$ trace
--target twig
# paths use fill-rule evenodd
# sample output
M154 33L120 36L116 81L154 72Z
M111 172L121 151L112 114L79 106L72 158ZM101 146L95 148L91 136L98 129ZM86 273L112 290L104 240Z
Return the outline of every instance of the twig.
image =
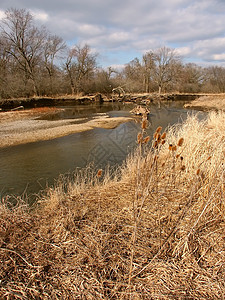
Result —
M40 266L35 266L31 264L23 257L18 253L16 251L5 248L0 247L0 251L1 250L5 251L10 252L17 255L18 256L29 266L33 268L40 268Z

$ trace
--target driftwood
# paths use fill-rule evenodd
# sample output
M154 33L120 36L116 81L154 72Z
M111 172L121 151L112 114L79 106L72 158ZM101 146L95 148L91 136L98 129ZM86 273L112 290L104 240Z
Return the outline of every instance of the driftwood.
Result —
M151 112L150 111L147 107L144 107L140 105L137 106L129 112L136 115L147 115Z
M99 92L94 98L95 101L101 103L105 102L104 101L102 96Z
M112 89L112 93L118 93L118 94L120 98L121 94L124 96L125 96L125 92L123 88L120 86L117 87Z
M19 106L17 107L10 110L12 111L20 110L24 109L24 106Z

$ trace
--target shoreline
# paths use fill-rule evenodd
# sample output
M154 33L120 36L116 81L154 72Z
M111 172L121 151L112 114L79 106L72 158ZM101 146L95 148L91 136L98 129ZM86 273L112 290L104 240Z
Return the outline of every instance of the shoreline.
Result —
M157 103L160 101L180 101L184 100L186 101L190 101L208 94L184 93L166 93L160 94L152 92L154 93L145 93L123 94L124 95L116 94L109 94L105 95L98 93L90 95L65 95L49 97L47 96L40 96L27 98L7 99L0 99L0 111L8 111L22 107L26 109L45 107L56 107L68 105L81 104L85 104L109 102L128 102L135 103L139 104L143 102L146 103Z

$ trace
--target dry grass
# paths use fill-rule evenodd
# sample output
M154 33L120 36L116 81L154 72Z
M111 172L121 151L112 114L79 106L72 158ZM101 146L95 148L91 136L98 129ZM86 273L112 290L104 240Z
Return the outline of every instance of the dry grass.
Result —
M225 94L213 94L211 95L205 95L198 98L188 104L184 105L187 107L193 107L202 108L207 110L212 109L221 110L225 110Z
M10 209L3 202L0 208L0 258L1 262L0 279L0 299L224 299L225 289L225 248L224 244L225 234L224 212L225 192L224 185L225 175L224 171L225 155L225 113L210 113L208 120L199 122L193 115L183 124L169 128L165 138L159 128L150 146L145 133L146 124L143 122L137 152L129 158L115 178L111 179L110 175L99 172L90 167L77 173L71 182L60 181L57 187L48 191L48 196L40 198L38 208L30 210L23 202Z

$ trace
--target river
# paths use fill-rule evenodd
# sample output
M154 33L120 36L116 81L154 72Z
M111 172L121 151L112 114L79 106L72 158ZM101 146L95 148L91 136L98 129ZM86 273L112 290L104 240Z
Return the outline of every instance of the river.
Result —
M137 134L140 130L140 118L137 117L136 121L128 122L121 125L114 129L103 129L99 128L47 141L38 142L32 143L0 149L0 198L6 195L23 196L28 196L32 198L36 194L47 187L53 185L61 174L68 174L72 172L77 168L85 167L89 163L93 161L97 168L103 168L108 164L112 166L122 163L126 157L136 146L136 140ZM57 119L73 118L74 120L84 118L93 118L97 115L102 114L114 117L125 116L130 116L129 112L134 106L133 104L113 103L105 103L101 105L80 105L65 107L65 111L55 114L49 121ZM160 108L152 104L150 108L151 112L149 116L150 125L148 129L148 133L151 137L157 127L161 125L164 129L169 125L181 122L186 119L188 113L196 113L196 111L183 108L184 102L179 102L175 101L164 104ZM203 118L205 113L199 112L199 118Z

